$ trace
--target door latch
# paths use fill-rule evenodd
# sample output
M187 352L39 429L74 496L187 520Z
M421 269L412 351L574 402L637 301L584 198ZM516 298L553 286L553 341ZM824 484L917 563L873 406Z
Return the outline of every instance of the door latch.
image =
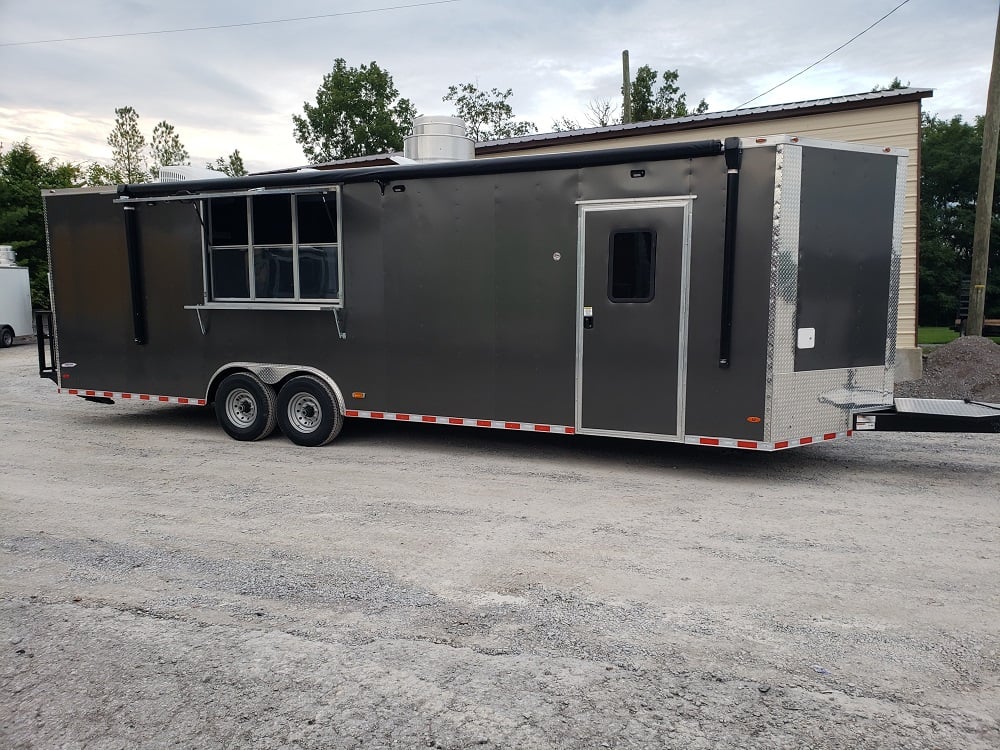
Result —
M593 307L584 307L583 320L583 329L588 330L593 329L594 325L593 318Z

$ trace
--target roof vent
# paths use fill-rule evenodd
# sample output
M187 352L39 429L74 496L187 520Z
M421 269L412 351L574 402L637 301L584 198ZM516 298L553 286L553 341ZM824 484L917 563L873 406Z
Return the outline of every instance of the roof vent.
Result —
M404 157L419 162L434 162L468 160L475 158L474 141L468 137L464 121L458 117L425 115L415 118L412 127L412 134L404 138Z
M225 178L229 176L223 172L206 168L198 167L187 165L178 165L176 166L161 166L159 169L159 175L158 182L169 182L189 180L199 180L206 179Z

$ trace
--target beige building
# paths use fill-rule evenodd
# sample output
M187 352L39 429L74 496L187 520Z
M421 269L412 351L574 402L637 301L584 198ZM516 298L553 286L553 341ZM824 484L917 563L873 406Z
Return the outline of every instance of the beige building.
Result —
M704 114L673 119L535 135L476 144L476 158L638 146L692 140L763 136L785 134L909 149L908 173L905 206L897 335L897 381L918 378L921 372L921 353L917 344L919 180L921 100L932 95L932 90L908 88L895 90Z

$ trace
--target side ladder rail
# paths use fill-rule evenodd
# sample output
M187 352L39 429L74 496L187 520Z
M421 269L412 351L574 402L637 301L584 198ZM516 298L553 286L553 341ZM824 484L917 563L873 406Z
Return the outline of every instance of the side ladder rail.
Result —
M36 315L35 324L39 366L39 377L49 379L58 385L58 378L55 365L56 358L53 331L52 311L38 311ZM48 354L46 350L46 340L48 344Z

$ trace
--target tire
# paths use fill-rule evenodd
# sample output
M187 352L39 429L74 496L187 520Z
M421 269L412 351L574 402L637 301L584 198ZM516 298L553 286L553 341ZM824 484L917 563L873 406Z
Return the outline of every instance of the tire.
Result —
M277 403L277 418L283 432L292 442L302 446L313 447L325 445L337 437L343 426L344 418L334 393L327 383L313 376L305 375L295 377L285 383L279 391Z
M266 437L272 433L276 425L275 390L250 372L239 372L226 377L218 387L215 398L215 409L218 421L225 432L234 439L244 441L255 441Z
M14 337L14 333L12 329L5 326L0 331L0 348L7 348L13 346Z

